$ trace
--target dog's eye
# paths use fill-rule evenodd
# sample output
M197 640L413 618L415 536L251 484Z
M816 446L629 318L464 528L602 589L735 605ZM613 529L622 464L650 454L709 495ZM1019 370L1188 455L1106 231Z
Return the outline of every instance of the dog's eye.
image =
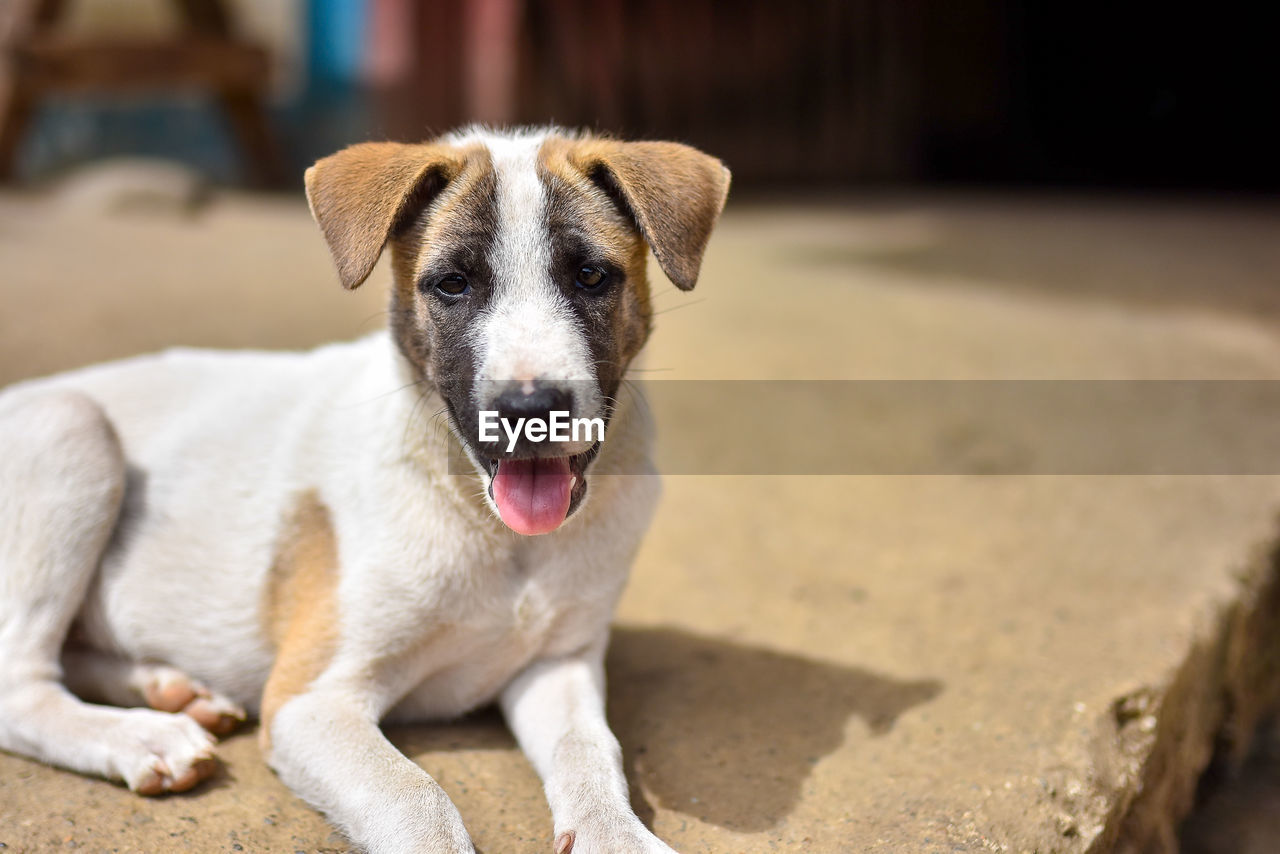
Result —
M460 274L451 274L442 278L435 283L436 290L443 294L450 296L458 296L466 293L469 289L469 284L466 278Z
M593 266L581 266L577 272L575 280L575 284L581 289L589 291L599 290L607 280L607 274L603 269Z

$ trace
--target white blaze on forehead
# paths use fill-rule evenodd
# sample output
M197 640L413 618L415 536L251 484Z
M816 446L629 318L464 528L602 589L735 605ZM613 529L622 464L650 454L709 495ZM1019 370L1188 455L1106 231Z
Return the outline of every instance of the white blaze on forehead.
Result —
M496 209L497 231L489 260L495 289L487 308L476 317L474 329L478 347L477 403L483 405L497 384L535 379L573 383L581 414L596 412L600 404L589 348L583 330L558 284L551 280L551 239L547 222L547 193L537 169L537 158L543 135L522 135L511 137L490 137L483 139L490 151L496 179Z

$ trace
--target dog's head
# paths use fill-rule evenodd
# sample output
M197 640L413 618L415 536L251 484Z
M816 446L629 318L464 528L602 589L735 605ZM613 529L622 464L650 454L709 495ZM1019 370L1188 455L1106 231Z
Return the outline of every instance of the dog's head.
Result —
M386 244L391 246L393 278L391 325L395 341L416 372L444 398L452 429L487 484L488 495L505 524L521 534L553 531L580 505L586 493L588 470L600 448L598 424L607 424L620 380L650 332L651 312L646 270L646 245L674 284L686 291L694 286L706 244L728 194L729 172L718 160L684 145L666 142L625 142L548 130L502 134L472 129L425 144L365 143L323 159L305 173L308 198L346 288L357 288L370 274ZM559 418L566 441L535 441L537 434L520 428L535 420L552 423Z

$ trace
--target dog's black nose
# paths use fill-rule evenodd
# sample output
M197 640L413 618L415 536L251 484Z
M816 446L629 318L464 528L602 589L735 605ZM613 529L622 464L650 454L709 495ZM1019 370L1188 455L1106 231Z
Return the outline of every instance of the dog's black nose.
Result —
M518 419L529 419L534 418L549 420L551 411L559 411L567 413L572 412L573 396L571 391L557 386L543 383L535 383L531 391L526 392L523 384L514 384L503 390L497 397L494 404L500 418L514 423Z

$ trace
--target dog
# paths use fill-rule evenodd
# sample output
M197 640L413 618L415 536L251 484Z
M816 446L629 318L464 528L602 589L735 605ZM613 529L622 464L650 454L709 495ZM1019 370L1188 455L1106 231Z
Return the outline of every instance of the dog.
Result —
M171 350L19 384L0 395L0 748L71 770L118 780L144 796L187 790L216 771L215 738L256 715L264 754L282 781L368 852L473 852L471 839L444 789L385 739L378 724L447 719L496 701L547 790L557 854L672 852L632 813L617 741L605 721L603 660L612 614L659 495L644 407L620 383L652 329L647 251L677 288L691 289L728 191L731 174L719 160L681 143L624 141L549 128L500 131L470 127L423 144L361 143L319 161L305 173L306 195L345 288L358 288L387 249L393 272L388 330L304 353ZM484 416L530 421L558 412L603 422L608 437L485 443L476 428Z

